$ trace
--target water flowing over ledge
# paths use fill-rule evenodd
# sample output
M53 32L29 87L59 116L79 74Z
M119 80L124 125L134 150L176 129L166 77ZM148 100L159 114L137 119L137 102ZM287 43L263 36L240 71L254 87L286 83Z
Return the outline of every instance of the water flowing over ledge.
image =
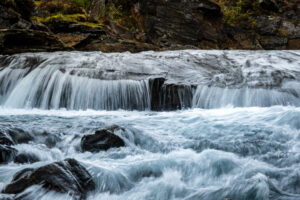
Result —
M136 54L124 53L114 53L106 54L99 52L67 52L24 54L9 56L0 56L0 103L1 107L18 108L32 108L53 109L66 108L72 110L83 110L87 109L104 110L172 110L186 108L218 108L230 105L237 107L246 107L253 106L266 107L276 105L285 105L300 106L300 51L205 51L187 50L185 51L155 52L145 52Z

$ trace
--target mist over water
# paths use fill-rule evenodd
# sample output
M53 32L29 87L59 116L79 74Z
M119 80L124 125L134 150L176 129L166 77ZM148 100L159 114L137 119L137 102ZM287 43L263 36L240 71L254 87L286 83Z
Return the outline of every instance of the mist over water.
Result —
M88 194L87 199L92 200L223 200L227 198L234 200L300 200L300 192L300 51L253 52L241 51L177 51L160 53L148 52L137 54L104 54L95 52L83 53L23 54L12 57L1 58L0 77L0 133L21 132L32 138L30 141L14 145L18 152L34 155L40 161L30 164L18 164L14 162L0 165L0 192L11 181L15 173L25 168L35 168L67 158L75 158L88 170L96 184L96 190ZM150 110L153 102L153 87L151 79L163 76L168 84L183 84L190 93L180 93L180 104L191 105L180 110L155 112ZM83 136L113 125L117 125L124 128L114 132L125 141L125 147L111 149L97 153L81 152L80 141ZM56 199L60 200L75 199L70 195L47 191L37 184L16 196L22 199L35 200ZM169 93L162 94L161 98L169 99ZM0 198L8 196L0 193Z

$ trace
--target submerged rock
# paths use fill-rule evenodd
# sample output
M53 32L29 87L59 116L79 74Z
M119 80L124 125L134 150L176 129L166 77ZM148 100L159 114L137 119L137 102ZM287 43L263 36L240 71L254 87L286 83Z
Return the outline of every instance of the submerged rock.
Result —
M8 133L15 143L19 144L22 143L27 143L35 139L33 137L30 133L29 135L29 133L17 128L13 128L15 129L8 130Z
M15 163L25 164L26 163L34 163L39 161L39 159L36 155L28 153L21 153L17 155L14 160Z
M73 196L78 196L81 198L85 198L86 194L90 191L95 190L95 184L89 172L74 159L65 159L64 161L58 162L53 163L36 169L31 168L27 168L22 170L15 174L13 179L11 183L6 186L2 192L8 194L17 194L22 192L26 189L32 186L41 184L45 189L52 190L61 193L67 193Z
M0 145L0 164L4 164L9 162L13 160L14 160L15 157L17 153L17 150L11 147L4 145Z
M85 135L81 140L81 147L83 151L97 152L101 151L105 151L111 148L116 148L120 147L125 146L125 144L123 140L118 136L113 133L117 130L119 130L123 128L116 126L111 127L106 129L98 130L93 134L91 135Z
M0 145L6 145L10 146L14 144L12 140L5 135L5 134L0 132Z

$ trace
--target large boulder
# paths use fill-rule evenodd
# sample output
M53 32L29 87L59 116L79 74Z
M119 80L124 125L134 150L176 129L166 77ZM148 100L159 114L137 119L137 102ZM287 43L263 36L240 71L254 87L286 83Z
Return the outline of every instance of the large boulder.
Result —
M43 188L61 193L67 193L72 196L76 197L85 198L88 192L95 190L95 184L91 176L87 170L74 159L65 159L64 161L58 162L53 163L36 169L31 168L27 168L22 170L14 175L13 181L3 189L2 193L11 194L17 194L22 192L26 189L32 186L37 185L42 185Z
M0 29L0 53L3 54L10 54L28 52L52 51L63 50L64 46L61 41L59 41L57 37L56 37L50 33L42 31L33 30L19 29Z
M6 145L0 145L0 164L4 164L9 162L13 160L14 160L15 157L17 153L17 150L13 148Z
M93 134L91 135L85 135L81 140L81 147L83 151L97 152L101 151L105 151L111 148L116 148L125 146L125 144L123 140L118 136L113 133L116 131L121 129L123 128L116 126L111 127L106 129L98 130Z

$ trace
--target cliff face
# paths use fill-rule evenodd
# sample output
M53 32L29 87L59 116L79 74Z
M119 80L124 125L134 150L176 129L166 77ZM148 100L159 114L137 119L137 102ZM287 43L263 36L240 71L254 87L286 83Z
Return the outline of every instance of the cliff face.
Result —
M71 49L78 50L100 50L106 52L115 52L128 51L135 52L147 50L162 50L195 48L210 49L300 49L300 0L241 0L237 1L229 0L221 0L217 2L212 0L154 0L150 1L144 0L127 1L115 0L106 1L102 0L82 1L86 4L75 4L73 0L62 1L58 0L25 1L17 0L5 0L0 2L0 53L14 53L32 51L50 51ZM94 6L99 4L98 9Z
M271 0L250 1L247 6L246 0L242 1L236 1L236 4L230 4L230 1L219 1L219 4L209 0L193 0L189 1L181 0L156 0L152 1L143 1L139 7L145 30L151 41L156 44L163 47L176 48L176 45L191 45L197 48L212 49L300 49L300 1L296 0L287 2Z

